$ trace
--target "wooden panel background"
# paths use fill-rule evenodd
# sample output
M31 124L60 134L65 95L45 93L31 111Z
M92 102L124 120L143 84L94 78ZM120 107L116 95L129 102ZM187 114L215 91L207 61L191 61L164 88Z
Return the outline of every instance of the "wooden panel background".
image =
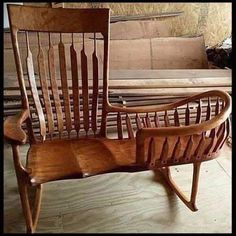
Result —
M184 11L184 14L178 17L164 19L166 20L170 26L172 36L182 36L187 35L191 36L195 35L204 34L205 39L207 45L212 46L222 41L227 37L231 36L232 22L232 3L205 3L64 3L64 7L110 7L112 11L110 15L139 15L148 14L169 12ZM40 3L40 5L44 5L48 3ZM26 3L29 4L33 3Z

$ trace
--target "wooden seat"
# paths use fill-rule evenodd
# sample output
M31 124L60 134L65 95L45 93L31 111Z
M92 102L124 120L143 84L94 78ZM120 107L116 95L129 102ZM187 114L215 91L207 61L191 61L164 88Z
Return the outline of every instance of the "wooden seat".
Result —
M226 92L215 90L209 91L182 99L173 103L163 105L131 107L111 105L108 99L109 31L109 9L69 9L32 7L8 5L9 19L14 53L19 85L22 101L22 111L15 116L9 117L4 121L4 137L12 145L14 164L22 206L28 233L35 232L38 220L42 195L42 183L69 178L81 178L93 175L117 171L140 171L146 169L161 172L172 189L189 209L196 211L196 198L200 167L201 163L216 158L230 133L230 124L229 117L231 110L231 98ZM193 164L193 176L191 196L190 200L183 194L172 180L169 167L174 165L189 164ZM21 163L19 147L28 141L30 145L26 167ZM28 55L21 54L17 36L20 31L25 33L25 47ZM32 31L37 32L38 50L33 52L31 43ZM108 139L107 128L111 116L115 135L114 139ZM30 206L28 190L31 186L36 190L34 206ZM85 39L89 34L91 50L87 50L88 43ZM102 48L103 56L98 56L98 46ZM47 34L48 40L42 40L41 34ZM38 68L39 79L35 75L35 68ZM97 45L97 37L104 40ZM38 124L39 130L33 126L33 122ZM22 123L26 124L26 132L22 128ZM68 72L68 58L71 66ZM71 83L68 82L69 73L71 77ZM102 73L102 79L98 78Z
M103 173L117 169L122 166L123 167L130 166L135 163L135 140L113 140L101 138L83 138L85 139L63 140L47 141L43 144L39 143L31 146L28 153L28 160L27 167L32 171L30 175L32 183L37 183L38 184L50 181L69 178L78 178Z
M115 140L100 138L82 138L80 139L47 141L43 143L39 143L31 146L28 152L27 163L27 167L30 171L31 182L33 185L62 179L75 178L81 178L104 173L116 171L120 169L124 171L132 171L136 169L140 169L140 166L136 162L136 144L135 140L126 139L122 140ZM155 143L158 144L154 154L159 160L161 156L162 146L165 140L166 139L160 137L155 139ZM181 139L182 147L178 155L175 156L176 159L183 157L184 151L188 142L188 137L184 137ZM176 137L172 137L170 140L170 146L172 147L169 152L169 156L171 156L176 142ZM201 135L194 135L193 138L194 145L193 150L197 148ZM210 139L208 139L204 144L205 149L209 145ZM146 141L146 145L148 145L148 141Z

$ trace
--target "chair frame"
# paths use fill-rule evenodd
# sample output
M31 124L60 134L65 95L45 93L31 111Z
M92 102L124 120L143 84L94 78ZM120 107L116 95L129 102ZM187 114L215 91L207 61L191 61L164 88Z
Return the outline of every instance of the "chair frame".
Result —
M229 95L222 91L214 90L192 96L170 104L164 105L140 107L120 107L111 105L108 99L108 78L109 44L109 9L56 9L32 7L8 5L8 9L13 47L20 90L22 97L22 111L15 116L9 117L4 121L4 137L12 146L14 163L23 212L25 217L27 230L28 233L34 233L38 222L39 215L42 197L42 184L34 183L30 177L31 170L24 166L20 159L19 147L27 142L28 137L31 145L38 142L35 137L30 114L30 110L19 51L19 47L16 33L20 30L68 33L79 32L82 30L85 32L94 32L95 29L103 34L104 38L103 92L102 105L102 119L100 132L96 137L107 138L107 117L109 113L113 113L117 114L117 130L119 139L123 139L121 114L125 115L125 117L129 139L136 140L136 162L131 171L139 171L141 167L155 171L160 171L171 188L179 197L187 207L193 211L197 210L196 203L196 199L201 162L210 160L216 157L227 138L230 131L230 123L229 118L231 107L231 99ZM170 171L170 166L189 163L193 164L194 168L193 173L192 190L190 200L185 196L173 181ZM158 126L158 116L154 116L156 127L150 126L149 113L155 113L165 111L164 119L167 126L164 127ZM157 146L154 139L158 137L166 138L161 151L161 159L157 161L153 151ZM190 125L190 112L188 104L196 100L199 101L196 114L196 123ZM184 152L184 157L177 160L175 157L181 149L181 143L182 137L190 138ZM168 159L167 154L170 149L168 141L168 137L176 137L178 138L173 150L173 158ZM177 108L186 104L185 113L185 125L181 126L179 122L179 116ZM201 120L202 112L201 99L208 98L207 113L205 122ZM36 193L33 207L30 206L28 188L34 186ZM135 136L130 119L130 114L136 114L136 122L138 129ZM211 119L212 109L209 97L217 97L215 112L215 116ZM174 117L175 126L169 126L169 118L167 110L175 110ZM205 143L205 138L208 131L210 132L210 144L206 150L202 150L201 146ZM201 134L201 138L194 153L192 149L194 142L193 136ZM99 16L95 22L88 19L89 14ZM26 123L28 134L22 129L22 123ZM139 116L140 113L148 114L142 121ZM28 48L28 58L31 58L30 50ZM41 125L41 133L45 134L42 127ZM46 137L42 135L42 143ZM33 72L28 68L28 74ZM85 124L86 137L88 137L86 128ZM53 15L53 20L49 20ZM126 167L122 168L125 172ZM148 148L145 146L148 142Z

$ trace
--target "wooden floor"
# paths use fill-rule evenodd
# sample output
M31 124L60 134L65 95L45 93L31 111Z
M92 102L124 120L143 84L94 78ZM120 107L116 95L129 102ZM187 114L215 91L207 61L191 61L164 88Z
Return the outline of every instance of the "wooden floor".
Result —
M197 205L199 209L197 212L192 212L170 191L166 188L164 183L160 176L155 178L152 172L148 171L137 173L115 173L92 177L81 180L68 180L45 184L44 189L42 205L37 232L40 233L74 233L78 232L83 233L172 233L178 233L182 232L187 233L231 233L231 149L227 146L225 146L220 157L215 160L203 163L200 178L200 184ZM18 233L25 232L25 228L19 196L16 183L16 179L13 167L12 156L10 146L5 145L4 152L4 233ZM190 164L171 168L177 183L181 186L185 193L189 193L192 169ZM28 146L24 146L21 150L23 155L27 153Z

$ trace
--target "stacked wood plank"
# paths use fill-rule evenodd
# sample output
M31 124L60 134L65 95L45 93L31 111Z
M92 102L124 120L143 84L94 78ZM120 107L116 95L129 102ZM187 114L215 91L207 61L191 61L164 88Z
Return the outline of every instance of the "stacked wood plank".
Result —
M112 104L119 106L124 105L128 107L150 105L166 104L191 95L213 89L220 89L231 93L231 70L221 70L199 69L197 70L114 70L110 71L109 94L109 99ZM21 98L17 84L16 77L8 76L5 81L4 102L4 116L15 115L21 108ZM115 126L116 117L111 113L108 118L108 123L111 128ZM101 92L98 100L98 112L97 117L99 121L101 118L101 109L102 103ZM92 88L92 82L90 74L89 77L88 85L91 90ZM68 77L68 85L71 91L72 82L70 77ZM204 112L206 112L207 101L205 101L203 105ZM36 75L37 86L40 87L39 80ZM80 104L82 105L83 98L81 94L80 99ZM160 114L160 119L164 120L164 114ZM38 123L35 121L33 126L37 127ZM72 104L73 99L70 95L70 103ZM135 117L131 117L131 122L134 122ZM99 81L101 81L101 73L99 76ZM180 110L180 117L182 114ZM101 91L101 87L98 89ZM89 99L93 99L90 96ZM151 114L151 119L153 119Z

